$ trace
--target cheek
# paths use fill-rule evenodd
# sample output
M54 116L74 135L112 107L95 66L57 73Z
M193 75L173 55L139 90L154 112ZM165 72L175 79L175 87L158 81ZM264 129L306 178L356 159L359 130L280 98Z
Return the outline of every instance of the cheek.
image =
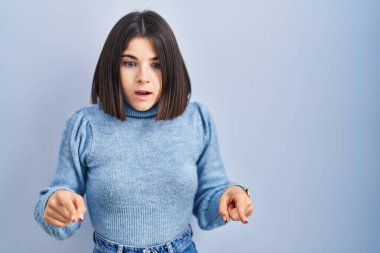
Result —
M122 71L121 70L120 77L120 83L123 88L127 89L132 86L133 82L134 78L133 80L133 75L130 73L126 73Z
M156 74L156 83L158 84L158 88L156 89L161 90L162 88L162 76L161 72L160 72Z

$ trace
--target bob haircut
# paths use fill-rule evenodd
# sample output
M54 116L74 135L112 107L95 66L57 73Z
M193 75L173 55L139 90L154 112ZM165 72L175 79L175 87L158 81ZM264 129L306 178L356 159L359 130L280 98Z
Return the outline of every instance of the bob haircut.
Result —
M191 85L189 75L173 32L169 25L160 15L153 11L149 10L145 10L142 12L131 12L120 19L113 27L106 40L100 55L95 71L92 84L91 100L92 104L99 103L99 106L104 112L124 121L126 117L123 99L123 94L120 79L120 63L122 54L131 39L137 36L148 38L157 52L160 63L162 74L162 87L155 121L172 119L182 114L185 110L191 95Z

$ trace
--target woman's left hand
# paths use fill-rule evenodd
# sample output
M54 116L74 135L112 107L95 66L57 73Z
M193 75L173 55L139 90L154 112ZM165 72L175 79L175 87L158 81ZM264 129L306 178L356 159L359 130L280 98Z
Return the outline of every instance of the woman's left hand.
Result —
M219 201L219 213L222 217L226 217L225 222L227 222L230 218L235 221L242 221L243 224L248 224L247 217L251 215L253 211L253 204L247 193L239 186L229 186L222 195Z

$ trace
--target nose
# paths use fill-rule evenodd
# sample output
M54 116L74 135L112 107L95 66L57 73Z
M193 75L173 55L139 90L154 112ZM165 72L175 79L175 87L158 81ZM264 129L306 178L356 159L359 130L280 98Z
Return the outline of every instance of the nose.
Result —
M137 82L140 83L149 83L149 74L147 68L141 67L140 67L137 77Z

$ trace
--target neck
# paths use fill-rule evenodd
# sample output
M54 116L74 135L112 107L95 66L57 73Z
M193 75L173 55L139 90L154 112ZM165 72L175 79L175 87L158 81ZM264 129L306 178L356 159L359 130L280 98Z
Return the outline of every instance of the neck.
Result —
M137 118L143 118L152 117L156 115L159 101L158 101L149 109L145 111L141 111L137 110L134 108L124 99L123 104L124 102L125 114L127 116Z

